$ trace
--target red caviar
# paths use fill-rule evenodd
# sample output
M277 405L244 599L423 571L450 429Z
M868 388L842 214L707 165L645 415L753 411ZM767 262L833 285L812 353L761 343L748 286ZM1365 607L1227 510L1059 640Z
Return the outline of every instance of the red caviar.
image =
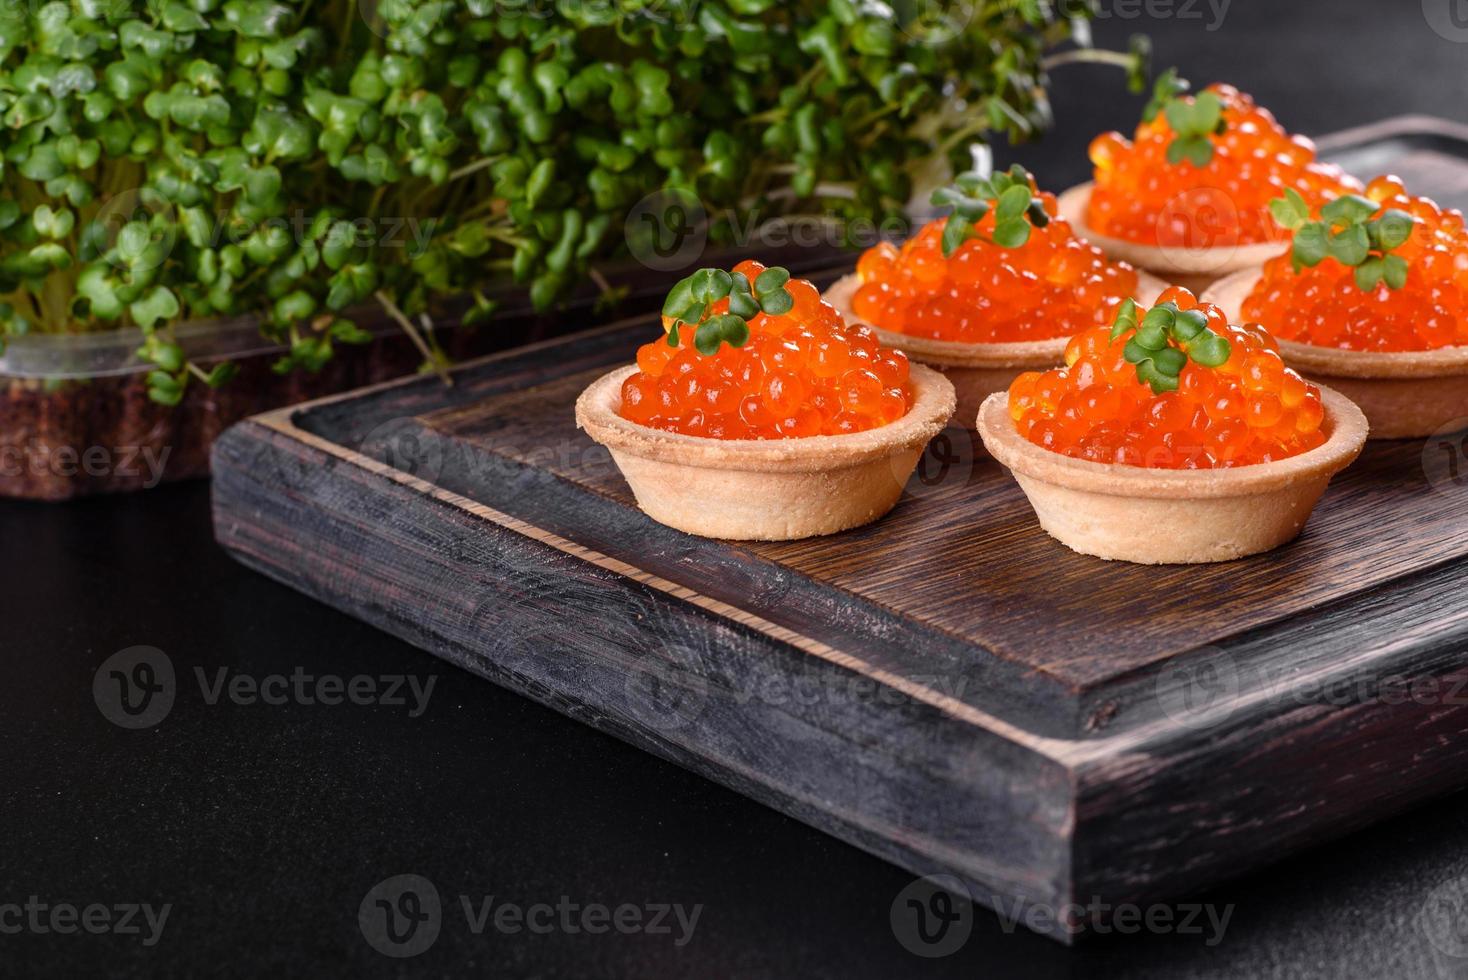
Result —
M693 347L694 328L682 327L677 348L669 346L665 337L642 345L637 354L638 371L623 382L620 415L633 422L673 432L722 439L769 439L853 433L882 426L905 416L913 400L907 358L902 352L881 346L872 330L864 325L849 326L809 281L791 279L785 286L795 302L789 312L775 316L761 312L749 320L750 338L741 348L722 345L714 355L703 355ZM766 267L747 260L733 269L754 281ZM711 315L728 312L728 299L712 303Z
M940 241L947 218L931 222L899 248L884 242L864 252L856 268L862 284L852 300L856 316L883 329L915 336L967 343L1001 343L1066 337L1094 322L1109 322L1118 304L1136 290L1137 273L1124 263L1108 261L1100 250L1074 235L1068 223L1056 217L1054 195L1038 194L1051 218L1046 227L1033 229L1025 245L1009 249L975 237L965 242L948 258L944 258ZM987 238L992 237L996 215L992 210L974 227Z
M1230 467L1281 460L1319 446L1326 440L1321 428L1324 413L1319 389L1282 364L1275 341L1258 326L1230 326L1218 306L1198 303L1191 292L1175 287L1164 292L1157 302L1174 301L1180 310L1197 309L1207 317L1209 328L1229 340L1229 359L1215 369L1190 360L1180 373L1177 390L1158 394L1139 378L1123 352L1134 330L1112 340L1109 327L1090 328L1072 338L1066 350L1066 367L1043 372L1028 372L1015 379L1009 390L1009 411L1019 434L1038 446L1073 458L1154 468L1201 469Z
M1383 281L1370 290L1359 289L1352 269L1329 257L1296 273L1289 254L1266 262L1263 275L1241 307L1245 319L1264 323L1281 338L1319 346L1368 351L1410 351L1468 344L1468 236L1461 211L1440 209L1428 198L1408 196L1400 179L1386 175L1370 181L1364 194L1379 205L1378 215L1392 207L1408 213L1416 220L1405 243L1391 251L1409 263L1405 286L1393 290Z
M1359 189L1359 184L1337 167L1317 161L1314 144L1305 137L1289 135L1270 113L1231 85L1215 84L1206 88L1223 102L1224 131L1207 137L1212 146L1212 157L1202 168L1191 162L1168 163L1167 152L1176 135L1163 113L1138 125L1133 141L1114 131L1097 136L1089 147L1095 181L1089 201L1087 223L1096 233L1152 246L1188 248L1211 247L1283 240L1288 235L1272 221L1267 205L1287 188L1296 189L1312 207L1343 192Z

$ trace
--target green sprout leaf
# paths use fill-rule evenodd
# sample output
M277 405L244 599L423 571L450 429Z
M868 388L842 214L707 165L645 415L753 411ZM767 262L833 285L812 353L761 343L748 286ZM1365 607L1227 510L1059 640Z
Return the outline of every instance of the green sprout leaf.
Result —
M1130 330L1134 330L1138 327L1137 313L1137 303L1131 298L1126 298L1118 307L1110 335L1110 339L1116 340Z
M790 273L782 267L771 267L764 270L756 279L753 285L754 295L762 298L782 290L790 278ZM745 288L749 288L747 282Z
M1190 89L1190 82L1179 77L1176 68L1168 68L1158 76L1154 85L1151 98L1144 108L1142 115L1143 121L1152 122L1159 114L1163 113L1168 104Z
M1405 287L1407 280L1409 269L1407 261L1401 255L1389 254L1382 259L1383 265L1383 277L1390 289L1400 289Z
M760 308L768 315L777 316L787 313L793 308L793 296L783 288L777 291L759 298Z
M1226 131L1226 121L1223 115L1223 103L1216 93L1204 90L1190 99L1183 94L1191 87L1171 69L1159 79L1152 98L1143 113L1144 120L1151 123L1160 112L1175 135L1166 152L1166 160L1173 165L1188 162L1201 169L1212 161L1215 146L1210 138Z
M1270 208L1276 222L1294 233L1291 255L1295 270L1316 266L1328 257L1353 270L1354 283L1363 291L1372 291L1385 282L1390 289L1401 289L1407 281L1408 264L1402 256L1390 253L1409 239L1416 220L1401 209L1387 209L1374 218L1379 206L1369 198L1354 194L1342 195L1319 208L1319 220L1310 222L1308 209L1302 197L1293 190L1288 190L1285 197L1271 202Z
M1299 265L1313 267L1325 259L1329 253L1329 231L1323 224L1313 223L1300 227L1294 237L1292 248L1293 260Z
M1208 328L1206 315L1197 310L1181 310L1171 301L1154 306L1138 321L1135 301L1128 299L1120 305L1112 326L1111 339L1117 340L1131 330L1136 331L1124 348L1124 359L1135 365L1138 379L1158 394L1178 389L1180 373L1190 359L1202 365L1215 367L1227 361L1231 350L1228 339Z
M1359 289L1363 291L1370 291L1380 284L1384 276L1384 263L1381 257L1370 257L1355 267L1354 274L1354 280Z
M221 362L213 367L206 375L205 382L210 388L219 388L235 378L239 372L238 364L231 362Z
M1356 266L1365 261L1370 252L1371 246L1366 228L1359 224L1352 224L1341 230L1330 235L1327 244L1328 254L1343 265Z
M972 222L957 214L953 214L946 220L941 239L941 249L945 257L951 257L963 243L973 236L974 228Z
M1295 188L1286 188L1284 197L1271 200L1269 206L1270 212L1277 224L1288 230L1297 230L1307 223L1310 215L1307 203Z
M744 274L709 268L701 269L675 284L663 303L663 316L673 319L665 341L674 348L681 346L684 326L694 329L693 346L703 356L715 355L724 343L737 349L747 343L750 335L749 321L762 313L775 316L790 312L794 305L794 298L786 287L790 279L789 271L781 267L769 267L751 283ZM709 315L710 304L726 297L729 301L729 313Z
M1408 240L1415 225L1416 219L1406 212L1393 208L1385 211L1374 223L1377 230L1377 239L1381 248L1387 250L1398 248Z
M726 343L735 348L743 347L749 337L749 327L746 319L731 313L713 316L699 324L695 335L694 346L702 355L709 356L716 354L721 344Z
M1321 207L1319 213L1321 219L1333 225L1351 226L1360 224L1375 213L1378 207L1372 200L1360 195L1348 194L1337 198Z
M996 173L986 178L972 172L959 175L953 185L935 191L931 199L935 205L950 207L954 210L946 219L940 242L943 255L951 258L964 243L972 239L982 240L1001 248L1022 247L1029 239L1032 229L1044 227L1050 222L1043 203L1033 192L1030 174L1018 163L1008 171ZM993 210L995 228L988 238L976 226Z

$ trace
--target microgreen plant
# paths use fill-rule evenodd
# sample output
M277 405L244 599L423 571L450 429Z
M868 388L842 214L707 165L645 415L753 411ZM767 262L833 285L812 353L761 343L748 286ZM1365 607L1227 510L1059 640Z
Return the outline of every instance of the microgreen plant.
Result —
M673 319L668 330L667 343L674 347L680 346L682 328L694 328L693 346L701 354L712 357L725 342L732 348L742 347L750 337L749 321L762 313L777 317L793 309L793 297L786 287L791 275L783 267L769 267L759 274L752 283L744 273L711 268L702 269L678 282L670 291L663 305L663 316ZM711 314L712 304L728 298L728 313Z
M847 229L899 221L921 175L952 166L991 131L1024 140L1048 127L1047 70L1062 55L1048 54L1094 6L1001 0L907 8L845 0L661 0L657 3L502 4L489 0L150 0L146 3L38 0L0 9L0 339L30 332L65 333L141 327L156 401L176 404L188 384L227 381L189 362L173 331L183 319L258 314L264 334L288 348L277 369L319 371L339 346L369 339L354 318L363 307L387 312L433 360L442 356L416 330L462 297L472 321L494 312L493 287L514 279L542 310L618 256L659 254L671 227L629 218L650 195L673 190L701 206L711 246L736 244L740 232L771 218L818 214ZM1113 59L1139 77L1144 45Z
M1213 158L1214 147L1210 137L1226 131L1222 102L1216 94L1205 90L1190 98L1186 96L1191 84L1178 76L1175 69L1168 69L1159 76L1154 85L1152 96L1143 111L1143 121L1150 122L1162 114L1175 135L1165 155L1169 163L1176 165L1186 161L1199 168L1206 166Z
M1019 248L1028 241L1032 228L1044 228L1050 221L1040 198L1034 195L1030 175L1020 164L1014 164L1010 170L985 177L975 172L964 173L957 177L954 185L936 190L930 198L934 206L953 207L953 212L946 220L941 239L942 254L950 258L966 240L980 239L1003 248ZM979 232L975 226L993 209L995 217L992 239Z
M1278 225L1294 232L1291 255L1294 268L1312 267L1329 258L1354 269L1354 281L1362 291L1371 291L1384 282L1391 290L1405 287L1409 268L1405 257L1391 252L1408 241L1416 220L1407 212L1394 208L1385 209L1378 217L1379 205L1363 195L1345 194L1323 205L1316 220L1312 221L1308 204L1298 192L1289 187L1283 196L1270 202L1271 213Z
M1232 352L1228 339L1209 328L1206 316L1198 309L1182 310L1171 300L1152 307L1138 320L1136 302L1127 298L1118 309L1110 336L1114 341L1130 331L1136 331L1123 349L1126 360L1135 365L1138 380L1150 385L1155 394L1177 390L1181 371L1190 359L1203 366L1216 367L1226 362Z

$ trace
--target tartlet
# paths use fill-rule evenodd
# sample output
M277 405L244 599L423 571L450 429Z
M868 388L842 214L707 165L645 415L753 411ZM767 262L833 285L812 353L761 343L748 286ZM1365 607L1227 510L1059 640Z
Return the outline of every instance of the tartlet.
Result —
M947 425L955 406L953 387L942 375L877 346L869 327L846 325L808 282L790 280L786 271L743 263L731 273L706 269L677 284L664 307L665 336L642 347L637 364L615 369L591 384L576 401L576 424L609 450L643 511L655 520L691 534L737 540L788 540L839 532L880 518L896 504L927 442Z
M1440 208L1428 198L1410 196L1399 178L1385 174L1371 180L1362 194L1344 194L1316 208L1293 190L1270 203L1273 220L1291 235L1291 252L1228 278L1211 290L1216 302L1233 316L1262 325L1280 338L1293 363L1353 397L1370 418L1375 438L1420 437L1468 424L1468 233L1461 211Z
M1011 471L1032 505L1042 528L1073 551L1102 558L1144 564L1185 564L1223 561L1271 550L1298 536L1331 478L1359 455L1369 430L1364 415L1344 395L1308 384L1282 364L1268 337L1258 330L1228 326L1215 307L1193 306L1184 290L1170 290L1146 316L1121 314L1114 328L1077 335L1067 353L1068 368L1018 379L1009 391L990 395L979 411L976 426L989 452Z
M643 511L661 523L695 535L736 540L787 540L829 534L866 524L883 516L895 505L926 444L944 428L954 411L953 388L940 374L918 365L911 368L915 402L901 419L878 428L850 434L762 440L719 440L662 431L633 423L616 414L622 382L638 368L629 365L603 376L584 391L576 405L577 424L594 440L608 448Z
M1286 361L1312 380L1332 387L1357 405L1369 421L1372 439L1420 438L1432 435L1454 420L1462 420L1468 428L1468 346L1453 346L1421 351L1360 351L1319 346L1280 339L1280 350ZM1244 302L1263 274L1256 268L1233 274L1211 287L1203 298L1225 310L1232 320L1238 317Z
M1170 71L1161 77L1131 141L1114 131L1095 138L1089 152L1095 167L1095 180L1070 189L1059 197L1059 211L1081 235L1110 255L1195 292L1232 272L1255 266L1289 249L1287 239L1269 221L1268 200L1290 186L1312 201L1343 190L1359 189L1359 184L1335 166L1318 162L1310 140L1288 134L1269 113L1231 85L1212 85L1194 97L1185 95L1189 85Z
M1124 298L1150 303L1168 285L1123 263L1109 261L1100 250L1080 239L1057 213L1055 196L1039 191L1031 175L1018 165L1001 174L962 174L955 185L935 192L932 203L953 208L953 213L928 223L899 248L883 243L866 250L853 273L833 283L824 296L849 321L869 324L883 343L945 373L956 387L960 419L971 420L985 397L1006 387L1021 372L1059 364L1069 335L1085 323L1107 322Z

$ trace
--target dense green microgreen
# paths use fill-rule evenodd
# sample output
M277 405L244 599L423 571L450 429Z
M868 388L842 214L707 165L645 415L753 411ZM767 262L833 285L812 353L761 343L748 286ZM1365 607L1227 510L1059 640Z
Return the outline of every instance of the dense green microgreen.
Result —
M1158 77L1154 85L1152 95L1143 112L1143 121L1150 122L1162 114L1175 135L1165 155L1169 163L1176 165L1186 161L1200 169L1212 160L1214 148L1210 137L1226 131L1222 102L1216 94L1205 90L1190 99L1187 94L1191 87L1188 81L1179 77L1175 69L1169 68Z
M1228 339L1208 327L1207 317L1199 310L1182 310L1172 301L1155 305L1138 320L1136 302L1127 298L1118 309L1110 336L1114 341L1130 331L1136 331L1123 349L1126 360L1135 365L1138 380L1149 385L1156 394L1177 390L1181 371L1190 359L1200 365L1215 367L1228 361L1231 349Z
M768 267L752 283L743 273L711 268L704 268L681 280L671 289L663 305L663 316L673 319L668 329L667 342L670 346L679 347L682 328L690 327L695 330L693 345L702 355L713 356L724 342L735 349L741 347L750 339L749 321L761 313L777 317L793 309L793 297L786 287L791 275L783 267ZM711 305L725 298L729 301L728 313L711 314Z
M1270 202L1271 213L1276 223L1294 233L1291 257L1295 270L1316 266L1328 257L1354 269L1354 282L1363 291L1372 291L1384 282L1391 289L1404 288L1410 266L1404 257L1391 252L1409 240L1416 219L1407 212L1394 208L1385 209L1378 217L1379 206L1369 198L1355 194L1346 194L1320 206L1318 220L1312 221L1308 204L1298 192L1291 188L1284 195Z
M40 0L0 10L0 339L33 331L59 333L141 326L156 400L175 403L191 381L221 383L228 375L183 359L173 329L185 319L256 313L267 336L289 347L278 370L318 370L340 345L366 340L353 312L376 306L412 332L463 299L471 322L494 314L493 286L514 279L543 310L609 259L655 252L676 229L634 219L639 202L661 189L686 193L707 214L710 245L748 243L749 229L768 219L819 215L855 239L867 228L905 221L904 204L968 158L968 146L994 131L1023 140L1048 126L1047 68L1064 60L1114 60L1141 78L1144 45L1127 56L1087 51L1052 52L1095 7L1092 1L970 0L893 8L860 0L632 0L622 3L497 4L487 0L154 0L133 4Z
M1010 170L985 177L976 172L960 174L953 185L935 190L929 199L934 206L953 208L953 213L946 219L941 240L942 254L950 258L965 241L978 238L1004 248L1018 248L1028 241L1032 227L1043 228L1050 222L1040 198L1033 193L1030 174L1020 164L1014 164ZM992 237L980 233L975 226L993 209L995 221Z

